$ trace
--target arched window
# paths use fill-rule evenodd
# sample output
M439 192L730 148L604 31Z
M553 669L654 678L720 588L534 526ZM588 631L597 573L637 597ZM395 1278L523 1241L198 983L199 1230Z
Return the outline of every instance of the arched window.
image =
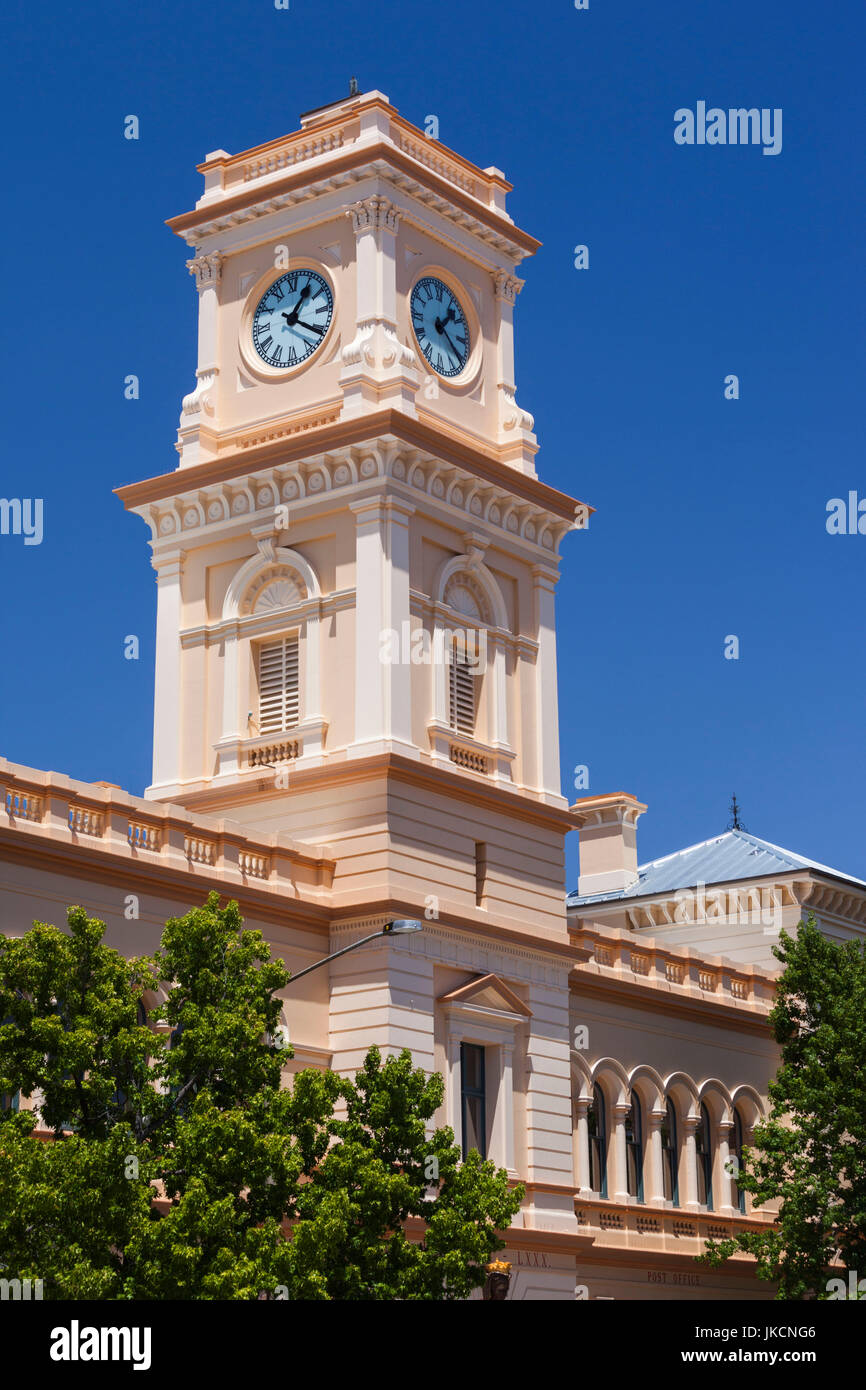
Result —
M700 1109L700 1118L695 1137L697 1174L698 1201L709 1210L713 1210L712 1177L712 1144L710 1118L706 1105L702 1103Z
M730 1155L733 1160L732 1167L732 1194L735 1206L744 1214L746 1210L746 1192L740 1188L737 1178L742 1167L743 1133L742 1120L738 1110L734 1107L733 1114L733 1129L731 1137Z
M260 541L257 554L240 567L229 586L223 604L221 622L224 633L223 672L223 725L218 747L220 771L233 772L244 766L266 766L321 752L327 726L320 711L320 642L321 592L317 576L307 561L294 550Z
M598 1084L593 1087L593 1100L588 1112L588 1129L591 1190L600 1194L601 1197L607 1198L607 1138L606 1109L603 1092Z
M678 1138L675 1106L669 1097L666 1102L665 1117L661 1127L663 1182L664 1197L674 1205L679 1205L678 1177Z
M639 1096L633 1092L630 1110L625 1120L627 1181L627 1192L642 1203L644 1197L643 1174L643 1139L641 1106Z

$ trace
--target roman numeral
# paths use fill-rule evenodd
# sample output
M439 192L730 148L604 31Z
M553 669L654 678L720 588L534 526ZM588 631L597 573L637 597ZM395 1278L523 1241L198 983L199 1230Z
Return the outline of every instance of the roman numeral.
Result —
M282 347L278 344L275 349L273 356L275 364L279 364L281 360Z
M283 297L283 290L279 281L272 288L271 292L276 296L278 301L281 301Z
M288 365L294 365L297 361L297 355L293 347L289 347L288 354Z
M296 291L298 274L297 272L291 272L286 275L285 279L287 280L290 291L294 293Z
M263 339L261 345L266 351L270 349L273 341L270 335L269 335Z

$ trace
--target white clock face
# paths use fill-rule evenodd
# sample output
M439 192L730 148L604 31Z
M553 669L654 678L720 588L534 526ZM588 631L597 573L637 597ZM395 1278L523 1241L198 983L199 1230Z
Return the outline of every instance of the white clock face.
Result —
M418 281L412 291L410 305L413 329L423 355L436 372L445 377L458 376L465 368L470 352L470 338L467 318L454 292L438 278L427 276Z
M287 369L297 366L313 355L321 344L330 325L333 313L333 297L329 286L322 276L308 268L288 271L272 283L260 299L252 320L252 341L258 356L270 367Z

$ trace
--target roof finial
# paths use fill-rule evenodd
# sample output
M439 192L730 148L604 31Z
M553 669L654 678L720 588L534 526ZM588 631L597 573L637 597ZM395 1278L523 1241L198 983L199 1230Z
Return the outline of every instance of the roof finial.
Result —
M741 823L740 816L740 808L734 793L730 809L732 818L728 826L728 830L738 830L748 833L746 827Z
M353 97L359 95L359 89L356 77L352 76L350 79L349 97Z

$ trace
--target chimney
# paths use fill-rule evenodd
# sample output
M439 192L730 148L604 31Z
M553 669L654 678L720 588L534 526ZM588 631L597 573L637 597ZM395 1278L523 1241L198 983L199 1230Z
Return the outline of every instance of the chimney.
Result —
M584 896L620 891L632 887L638 880L638 864L636 842L636 821L647 807L630 794L618 792L602 796L581 798L571 808L579 828L580 866L578 894Z

